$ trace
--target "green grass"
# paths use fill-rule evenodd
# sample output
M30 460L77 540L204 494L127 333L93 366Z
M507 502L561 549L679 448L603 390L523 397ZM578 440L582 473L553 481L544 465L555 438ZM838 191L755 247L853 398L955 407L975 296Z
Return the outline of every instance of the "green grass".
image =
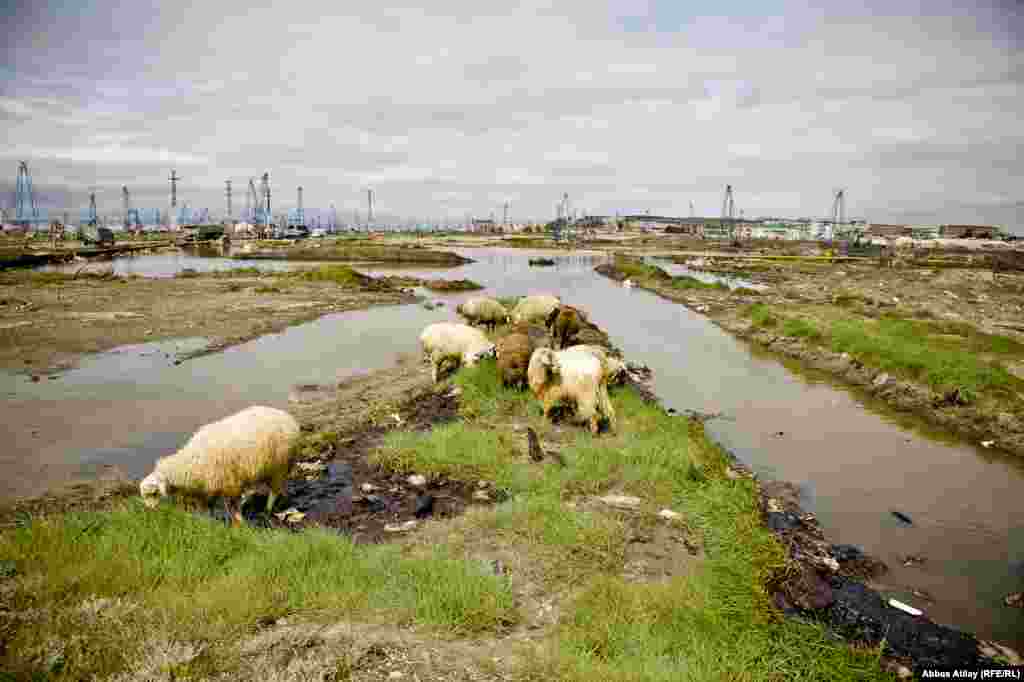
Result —
M615 268L627 278L640 281L649 280L660 281L673 279L667 272L660 267L635 260L618 256L615 260Z
M762 304L753 304L742 311L758 328L778 328L782 335L820 343L838 353L846 352L869 367L922 383L941 393L958 387L963 395L976 397L987 394L994 397L1013 398L1023 384L999 363L1000 358L1020 357L1024 352L1024 345L1011 338L983 333L969 323L884 316L876 320L844 314L829 320L813 320L777 312Z
M729 291L728 285L722 282L716 282L710 283L688 276L677 276L670 279L669 286L675 289L703 289L720 290Z
M631 387L611 391L619 429L596 437L585 429L565 426L558 432L540 416L538 403L529 394L500 386L492 360L456 373L462 420L425 432L390 432L370 461L384 468L471 483L486 479L499 502L437 527L447 540L440 542L426 530L408 546L355 546L343 537L317 530L296 534L230 528L166 505L150 512L133 500L112 512L64 515L42 519L0 535L0 556L14 560L15 586L9 609L38 609L36 618L12 631L8 659L53 636L70 643L52 680L97 677L120 671L155 638L209 645L213 654L178 671L179 677L211 675L232 665L224 647L249 633L260 619L285 616L423 625L441 634L478 637L494 634L520 619L509 578L495 576L478 554L496 546L518 558L511 580L533 583L560 599L560 616L542 651L516 672L522 680L882 680L875 651L855 651L828 638L819 628L780 619L764 586L785 564L785 551L762 524L754 482L726 478L727 455L706 439L701 426L645 403ZM653 515L666 506L684 515L676 530L702 549L701 558L690 558L680 543L664 541L672 563L682 565L668 581L634 582L623 578L634 534L665 525ZM121 598L141 607L99 624L86 620L77 606L90 597ZM525 455L525 434L510 428L512 422L535 428L548 449L558 446L567 466L535 462ZM588 499L612 491L642 498L640 514L618 514ZM312 452L335 442L337 434L303 437ZM19 664L23 673L44 671L38 659L0 660Z
M620 433L596 437L581 429L570 434L561 451L568 466L540 466L523 455L521 433L511 444L487 417L496 414L535 426L544 439L545 426L521 393L496 385L487 366L461 370L453 380L462 388L461 409L472 419L423 434L391 434L374 461L386 467L467 481L488 480L511 496L506 502L466 520L459 542L471 547L475 536L529 558L550 590L575 586L576 596L565 605L551 648L521 671L523 679L616 680L802 679L807 680L885 679L877 666L877 652L855 651L829 640L821 628L781 620L770 604L764 584L784 563L784 551L761 523L753 483L724 477L725 453L705 440L701 427L642 402L632 388L613 391ZM665 506L684 513L686 534L698 540L706 555L692 570L663 583L632 583L622 578L632 525L652 523L652 513ZM566 501L613 490L642 497L646 516L633 521L592 509L568 507Z
M778 322L777 318L772 313L767 305L759 303L750 305L743 309L743 314L750 318L754 326L758 328L770 328L776 326Z
M426 625L458 636L494 630L518 619L508 581L483 569L480 564L451 556L440 547L426 557L405 558L397 546L356 546L343 536L316 530L298 534L231 528L167 505L148 511L135 499L114 512L73 514L38 521L0 536L0 554L13 560L24 589L16 589L10 605L16 609L41 608L47 611L14 633L11 651L27 651L50 636L72 641L86 636L80 647L66 653L64 673L50 679L66 679L118 671L145 646L139 635L191 642L216 642L241 636L262 618L304 611L343 620L358 616ZM102 628L89 630L77 605L90 598L122 598L142 607Z
M290 279L311 282L331 282L340 286L348 288L360 287L372 279L345 265L330 264L311 269L280 273L281 279Z

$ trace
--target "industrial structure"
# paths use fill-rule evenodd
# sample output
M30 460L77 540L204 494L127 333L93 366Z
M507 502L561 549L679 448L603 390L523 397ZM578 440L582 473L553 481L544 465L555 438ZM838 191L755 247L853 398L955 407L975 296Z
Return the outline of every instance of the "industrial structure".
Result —
M744 210L738 208L733 184L726 184L721 199L720 216L703 218L695 213L694 201L688 200L688 217L651 215L650 211L612 217L592 215L581 209L571 207L569 193L563 191L554 207L557 218L547 226L559 240L602 229L632 228L681 234L709 240L770 239L841 241L861 238L958 239L1000 239L1006 236L1005 230L993 225L956 224L922 225L875 223L848 217L846 188L833 189L826 218L816 219L748 218ZM128 186L120 187L120 210L108 206L104 215L99 214L95 189L88 194L88 209L74 209L84 225L129 230L163 226L171 229L210 222L211 209L192 209L187 201L179 206L177 183L183 179L173 168L168 178L170 185L170 210L139 207ZM258 188L253 177L246 183L245 210L239 217L245 229L250 224L265 227L327 227L331 232L340 228L336 206L332 201L327 209L307 208L303 187L298 187L296 208L272 212L269 172L263 172ZM13 205L8 201L0 217L0 223L25 229L45 229L54 222L47 219L48 208L40 207L28 161L18 161ZM489 213L491 218L474 220L470 213L462 223L463 229L492 232L502 232L517 227L511 223L509 200L501 201L501 215L497 216L497 204ZM354 211L354 226L379 230L375 189L366 189L366 223L361 222L359 209ZM232 179L224 180L225 220L228 225L234 224ZM404 226L409 229L420 229L432 221L410 220ZM388 228L398 228L396 221L389 220ZM434 224L439 226L446 222L442 218Z
M38 220L38 214L32 189L32 183L27 161L19 161L16 189L16 199L15 222L18 225L28 229Z

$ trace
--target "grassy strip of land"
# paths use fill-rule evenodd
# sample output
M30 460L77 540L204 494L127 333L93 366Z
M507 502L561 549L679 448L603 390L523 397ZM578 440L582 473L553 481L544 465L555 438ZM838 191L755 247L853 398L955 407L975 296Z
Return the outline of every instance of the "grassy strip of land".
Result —
M469 481L486 480L503 504L478 509L448 524L431 524L406 546L355 546L346 538L315 529L298 534L229 528L165 505L152 512L134 499L106 512L72 513L32 519L0 536L0 556L6 560L0 579L1 666L26 679L72 680L114 674L127 668L157 642L187 643L203 654L171 667L174 679L236 671L245 664L236 646L263 623L285 616L327 623L341 620L414 624L443 637L498 635L527 617L514 601L514 585L537 581L548 595L562 595L561 617L547 635L543 656L530 656L516 672L519 680L678 680L743 679L813 680L882 679L876 650L854 650L829 638L820 627L781 619L770 603L764 583L784 565L784 551L760 522L755 482L725 477L727 457L705 439L701 427L644 402L631 387L613 392L620 431L596 438L582 429L555 429L541 417L535 399L499 385L492 361L457 374L463 420L423 433L392 433L373 459L384 468ZM683 514L671 527L701 549L702 557L690 559L680 543L666 547L674 571L668 579L634 581L623 575L632 537L666 526L654 513L664 506ZM511 423L534 426L549 449L555 439L567 466L535 464L521 453L522 434L512 431ZM642 497L640 513L623 515L593 502L593 496L613 491ZM511 576L497 575L480 556L497 546L521 559Z
M266 258L305 261L355 261L428 264L437 265L462 265L473 261L450 252L432 250L416 245L410 246L363 244L358 245L332 241L314 246L305 245L286 248L274 248L266 251L244 252L234 253L231 257L241 259L253 259Z
M658 266L631 259L619 257L615 260L614 269L621 273L623 279L629 279L640 286L647 285L657 287L666 287L679 290L693 289L702 290L719 290L728 291L729 287L722 282L708 283L689 276L673 276Z
M894 314L887 314L876 318L859 316L852 312L820 311L811 308L801 311L755 304L743 310L756 328L773 329L783 336L803 339L829 348L838 353L846 353L867 366L924 384L939 392L958 389L962 397L971 402L982 394L1003 399L1014 399L1024 383L1005 369L999 359L1017 357L1024 353L1024 345L1008 337L983 333L969 323L907 318Z
M538 404L525 394L501 387L489 362L456 375L464 420L423 434L393 433L374 457L381 466L451 479L491 481L507 502L495 508L468 514L445 529L445 544L470 553L484 544L515 557L552 593L569 593L545 655L534 659L522 672L525 679L595 680L822 679L884 679L877 667L878 651L856 651L830 640L819 627L780 620L763 587L768 577L784 565L784 551L760 522L755 483L726 477L727 457L705 438L700 425L665 414L628 387L612 392L619 422L619 433L595 437L582 430L570 430L557 444L567 466L533 464L520 450L522 435L511 432L509 422L533 426L543 439L561 437L540 417ZM683 514L679 527L705 555L666 580L632 581L623 576L630 540L662 523L654 512L667 507ZM639 516L620 515L587 501L609 492L632 494L643 500ZM677 549L676 565L688 564L685 550ZM423 542L424 553L434 544L432 538Z

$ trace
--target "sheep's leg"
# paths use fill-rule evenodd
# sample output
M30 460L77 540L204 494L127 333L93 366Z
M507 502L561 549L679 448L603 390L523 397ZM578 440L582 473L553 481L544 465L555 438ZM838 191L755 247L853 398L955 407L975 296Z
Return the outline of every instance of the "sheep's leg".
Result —
M240 505L234 504L226 495L223 500L226 513L227 513L231 521L232 526L240 526L243 522Z

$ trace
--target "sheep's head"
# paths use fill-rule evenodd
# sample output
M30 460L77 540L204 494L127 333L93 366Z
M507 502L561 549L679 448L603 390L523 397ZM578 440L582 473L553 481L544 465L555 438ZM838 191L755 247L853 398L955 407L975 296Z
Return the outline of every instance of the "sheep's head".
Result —
M153 472L144 479L140 484L140 491L144 504L148 507L153 508L157 506L160 498L168 495L169 487L165 477L161 473Z
M561 306L556 306L547 316L545 320L545 327L550 329L555 322L559 315L561 311Z
M555 352L548 348L539 348L532 353L527 371L528 382L531 389L536 392L548 382L550 376L558 373L559 366L557 357Z

